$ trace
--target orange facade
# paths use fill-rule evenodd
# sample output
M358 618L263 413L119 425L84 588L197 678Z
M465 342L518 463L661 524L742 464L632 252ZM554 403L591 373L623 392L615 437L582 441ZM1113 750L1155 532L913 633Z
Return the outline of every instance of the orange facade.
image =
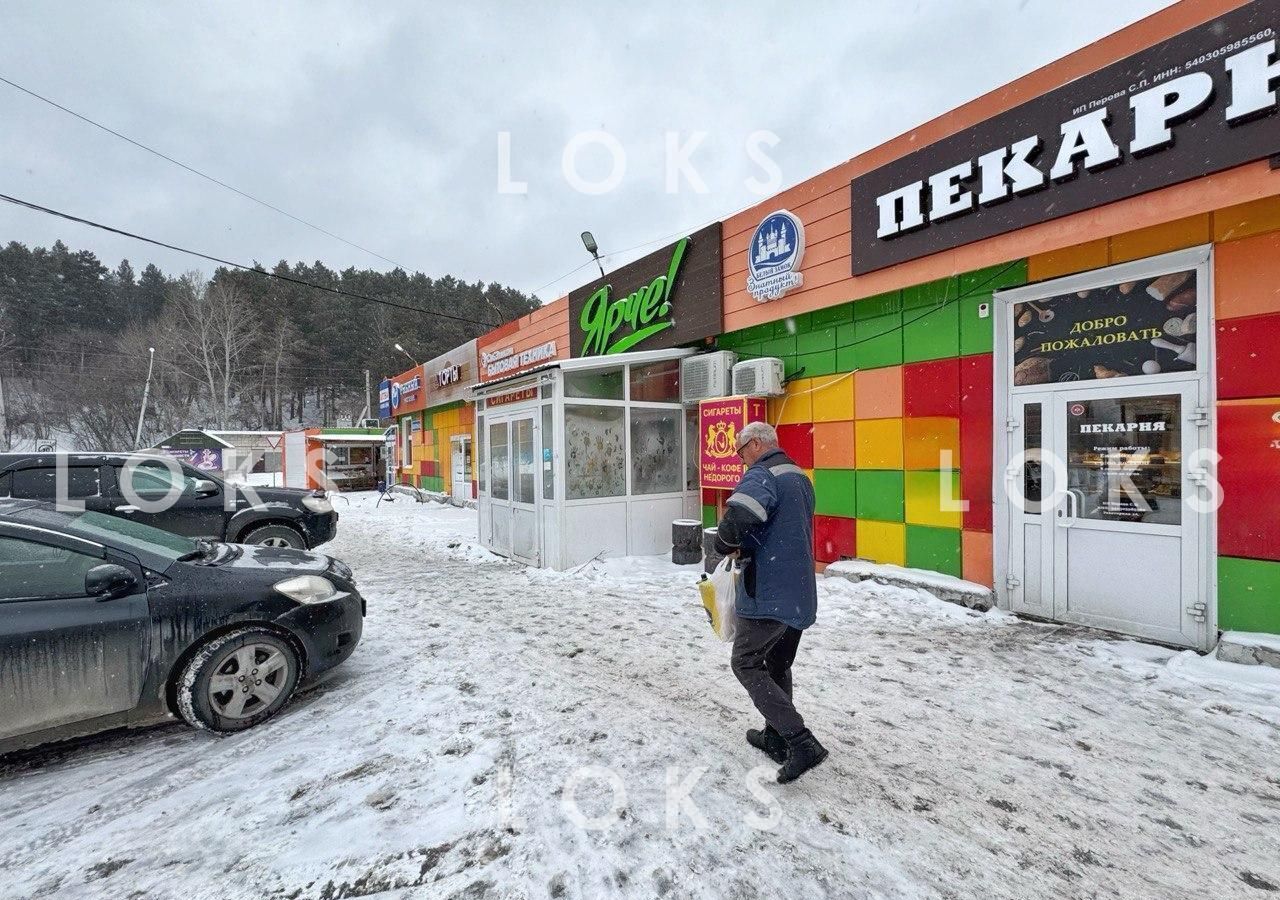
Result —
M477 369L481 382L505 378L570 355L568 297L563 297L484 335L477 340Z

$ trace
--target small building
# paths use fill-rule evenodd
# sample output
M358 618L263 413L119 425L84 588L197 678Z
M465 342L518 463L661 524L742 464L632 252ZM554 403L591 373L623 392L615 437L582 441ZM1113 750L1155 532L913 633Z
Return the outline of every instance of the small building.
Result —
M202 471L220 473L227 471L228 462L234 462L235 448L233 444L210 431L192 428L182 430L155 444L153 449L157 449Z
M283 466L284 486L289 487L338 491L373 490L384 475L383 449L384 445L384 428L310 428L286 431L283 436Z

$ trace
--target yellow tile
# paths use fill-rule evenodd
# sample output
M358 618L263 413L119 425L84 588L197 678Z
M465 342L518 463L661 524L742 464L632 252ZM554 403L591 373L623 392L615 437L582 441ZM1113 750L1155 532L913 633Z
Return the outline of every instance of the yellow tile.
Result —
M1106 238L1043 254L1031 256L1028 260L1028 281L1037 281L1106 266L1109 262L1109 246Z
M1147 257L1209 243L1212 229L1210 215L1202 214L1118 235L1111 238L1111 263L1118 263Z
M812 422L812 401L810 391L812 379L798 379L787 385L787 394L783 397L770 399L768 403L769 420L773 425L792 424L800 424Z
M812 412L814 422L847 421L853 419L855 410L854 397L854 379L851 373L842 375L813 377Z
M959 420L951 417L920 417L904 419L904 467L909 470L922 470L959 467Z
M814 469L804 469L802 470L808 479L810 480L811 484L814 482Z
M859 420L855 424L856 447L855 452L855 464L858 469L903 469L903 420L898 418Z
M962 510L957 508L960 504L959 472L947 473L931 471L909 471L905 473L904 486L906 522L912 524L957 528L962 526Z
M885 564L905 565L905 525L901 523L893 523L859 519L856 526L856 550L859 557Z
M1215 242L1225 242L1280 230L1280 195L1222 209L1212 213L1213 237Z

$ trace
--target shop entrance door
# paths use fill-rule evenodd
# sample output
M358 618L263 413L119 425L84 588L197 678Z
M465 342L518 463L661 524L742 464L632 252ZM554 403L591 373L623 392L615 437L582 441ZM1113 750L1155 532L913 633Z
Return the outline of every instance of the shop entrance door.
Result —
M538 467L536 463L539 441L533 412L492 420L488 423L490 532L491 549L495 552L534 566L540 565Z
M461 503L472 499L471 437L467 436L456 436L451 439L451 469L452 499L456 502Z
M1207 649L1205 564L1202 545L1212 504L1203 459L1208 419L1198 402L1199 384L1191 379L1162 384L1143 383L1019 394L1011 399L1009 458L1006 474L1010 573L1005 581L1012 610L1128 634L1177 645Z

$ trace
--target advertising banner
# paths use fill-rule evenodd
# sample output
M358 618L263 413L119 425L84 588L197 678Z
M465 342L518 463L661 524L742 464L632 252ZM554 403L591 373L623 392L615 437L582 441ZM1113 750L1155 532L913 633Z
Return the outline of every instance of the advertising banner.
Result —
M222 451L218 449L194 449L164 448L165 454L184 462L201 471L210 472L220 472L222 468Z
M747 423L766 420L768 403L762 398L732 397L699 401L700 487L707 489L731 490L737 486L746 469L736 451L738 433Z
M1026 385L1195 371L1197 362L1197 308L1199 291L1196 272L1191 270L1101 287L1013 305L1013 384Z

